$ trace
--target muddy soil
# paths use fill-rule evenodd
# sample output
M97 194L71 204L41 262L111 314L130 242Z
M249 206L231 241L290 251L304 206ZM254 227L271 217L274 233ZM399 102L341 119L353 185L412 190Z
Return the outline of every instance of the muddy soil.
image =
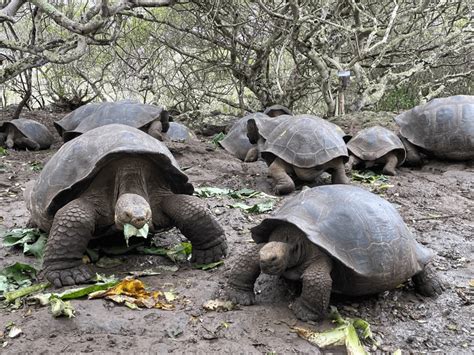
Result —
M226 231L230 253L223 266L208 271L196 270L186 263L180 263L178 271L163 271L160 275L141 278L151 290L172 290L179 296L175 310L133 310L102 300L72 300L77 316L71 319L52 317L48 308L26 305L19 310L0 309L0 353L7 354L77 352L113 353L138 352L169 353L319 353L318 349L292 332L290 326L297 325L318 330L328 329L331 325L329 321L318 323L304 323L297 320L288 307L296 293L278 278L261 276L256 284L257 304L226 312L208 312L201 306L221 292L236 257L251 244L249 230L269 214L249 214L241 210L227 207L235 201L226 196L204 199ZM422 169L400 168L400 176L388 178L392 186L383 195L395 205L418 240L436 253L435 265L449 286L444 294L436 299L426 298L416 294L410 281L397 289L370 297L354 298L335 296L330 300L344 317L361 317L370 323L379 345L368 349L372 351L389 351L467 353L473 350L471 321L473 313L471 284L474 277L472 263L472 239L474 227L474 168L472 164L429 161ZM272 186L263 163L243 163L204 140L191 145L176 143L170 148L195 186L211 186L238 189L247 187L272 194ZM2 228L25 227L29 217L22 198L22 191L26 182L36 177L40 168L60 146L59 135L51 150L37 152L11 151L0 159L0 215ZM127 272L174 264L169 259L157 256L131 254L119 257L123 264L111 269L96 268L100 273L125 277ZM23 256L20 250L0 247L0 268L18 261L36 264L33 258ZM51 119L60 119L61 115L47 112L33 112L24 114L46 124L52 129ZM12 340L2 333L11 321L24 332ZM183 239L177 230L166 232L168 238ZM358 184L369 190L374 187L367 184ZM276 206L280 206L286 197L279 199ZM342 352L341 348L330 351Z

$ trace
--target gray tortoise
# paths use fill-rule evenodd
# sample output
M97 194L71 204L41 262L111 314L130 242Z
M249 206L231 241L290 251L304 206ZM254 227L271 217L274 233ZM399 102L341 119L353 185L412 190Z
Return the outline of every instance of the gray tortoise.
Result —
M400 134L407 150L407 162L414 165L421 163L421 159L420 152L440 158L451 160L469 160L474 159L474 96L462 95L443 98L435 99L423 105L418 106L395 117L396 122L400 128Z
M273 105L266 108L263 113L268 116L271 117L276 117L282 115L293 115L293 114L287 107L280 105Z
M386 200L361 188L348 185L328 185L308 189L291 198L271 217L266 219L259 225L251 229L252 237L257 244L247 250L234 264L225 292L228 299L243 305L249 305L255 303L254 284L260 273L282 276L287 279L302 281L302 293L291 306L296 316L303 321L321 319L328 308L331 292L354 296L367 295L389 290L412 278L416 291L425 296L434 296L441 293L444 287L431 263L433 254L415 240L395 208Z
M283 121L275 127L266 131L255 120L249 119L248 124L248 136L251 143L257 143L262 157L269 166L269 172L275 183L275 193L280 194L288 194L295 190L295 184L290 175L296 175L300 180L313 182L323 172L328 171L332 177L332 183L339 184L345 184L350 182L345 173L344 163L348 161L348 153L344 140L333 124L316 116L309 115L285 116L276 117Z
M94 129L63 145L44 167L36 181L29 184L25 192L25 200L31 215L31 224L49 233L45 251L42 275L57 287L87 282L91 275L87 267L82 264L82 257L90 240L102 236L120 233L128 224L140 231L147 225L152 231L162 227L177 226L193 245L192 262L207 263L219 260L227 254L227 245L223 230L210 212L197 197L192 196L193 188L185 174L181 172L174 158L164 144L136 128L124 125L113 124Z
M64 132L71 131L75 129L80 123L83 119L89 116L97 110L103 104L99 103L89 103L78 108L71 112L65 116L60 120L54 122L54 126L61 137L63 137Z
M251 143L247 135L247 120L254 119L257 123L262 131L269 132L281 122L282 117L288 117L288 115L275 116L271 117L263 113L253 113L243 117L234 123L225 138L221 141L219 143L224 149L241 160L247 162L252 162L257 160L258 156L258 150L255 143Z
M195 134L187 127L181 123L173 122L169 122L169 128L165 134L163 134L163 140L165 141L169 140L175 142L188 142L197 139Z
M48 149L55 140L49 130L42 124L33 120L20 118L10 121L4 122L0 124L0 140L9 148L17 147L21 149L36 150Z
M395 168L404 162L406 154L404 145L398 136L393 132L381 126L373 126L360 131L346 144L350 155L349 164L351 168L361 166L368 168L379 164L383 165L383 173L389 175L396 175Z
M80 111L76 114L73 110L69 123L75 120L78 125L71 130L64 130L62 134L63 140L66 142L82 134L95 128L111 124L123 124L143 130L153 137L163 141L163 135L169 128L169 113L161 107L147 104L142 104L127 100L116 102L106 102L98 104L93 104L88 110L87 107L76 109ZM64 121L61 125L65 126Z

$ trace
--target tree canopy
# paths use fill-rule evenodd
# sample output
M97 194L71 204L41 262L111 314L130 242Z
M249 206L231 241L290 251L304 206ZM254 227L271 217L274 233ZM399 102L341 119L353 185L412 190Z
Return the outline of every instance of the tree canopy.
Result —
M303 112L335 114L338 92L344 89L346 96L345 106L354 111L379 105L396 95L402 104L411 105L440 95L472 92L472 69L469 63L473 44L469 2L454 2L390 0L373 1L347 0L281 0L147 1L36 1L13 0L6 3L0 10L0 19L3 29L0 39L0 79L4 92L17 92L28 103L42 106L48 102L74 106L93 100L137 99L146 102L158 102L183 112L196 110L253 111L278 103ZM338 73L350 71L350 82L340 80Z

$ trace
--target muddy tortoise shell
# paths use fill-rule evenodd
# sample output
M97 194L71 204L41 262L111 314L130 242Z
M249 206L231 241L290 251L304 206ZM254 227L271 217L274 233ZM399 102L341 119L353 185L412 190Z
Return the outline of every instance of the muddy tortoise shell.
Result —
M379 126L375 126L366 128L358 132L347 144L347 148L352 154L361 159L367 161L372 161L377 159L394 150L398 158L398 165L401 165L405 159L406 155L405 147L399 137L393 132L386 128Z
M40 149L47 149L50 147L54 140L53 136L46 126L38 122L29 119L19 118L11 121L3 122L0 126L0 132L7 131L9 125L13 126L22 134L26 137L34 141L40 145Z
M188 177L180 170L176 161L166 146L161 142L138 129L126 125L112 124L94 129L66 143L54 154L44 167L29 191L25 193L26 203L34 221L44 230L49 230L54 216L59 209L76 198L86 189L90 182L103 167L116 158L121 158L127 155L138 155L147 157L155 163L156 174L164 176L171 191L178 194L193 194L193 187L188 181Z
M89 110L83 110L82 115L78 114L78 118L82 116L78 125L72 130L64 131L63 136L64 141L66 142L82 134L95 128L111 124L125 124L140 129L144 128L160 117L163 108L158 106L138 103L131 101L122 101L118 102L106 102L102 103L97 107L93 107Z
M348 153L346 145L340 132L336 129L334 124L316 116L310 115L299 115L295 116L286 116L293 118L290 120L286 120L281 123L271 131L267 138L265 146L262 152L262 156L268 161L267 157L273 155L278 157L290 164L302 168L312 168L326 163L338 157L343 157L346 162L348 159Z
M458 95L449 97L435 99L423 105L418 106L395 117L395 121L399 126L401 135L413 144L424 149L427 152L437 157L456 160L461 160L474 159L474 96L464 95Z
M422 270L432 257L432 252L417 242L394 207L387 201L378 196L359 187L341 184L320 186L305 190L290 199L270 217L265 219L257 226L251 229L252 237L257 243L266 243L272 231L278 226L285 223L291 223L302 231L310 241L322 249L335 261L331 273L334 291L353 295L370 294L394 288Z
M180 123L174 122L169 122L169 128L166 133L166 135L171 141L186 142L193 139L197 139L195 135L189 128L184 125Z
M252 118L258 122L260 119L269 118L267 115L260 113L254 113L246 116L240 119L234 123L225 138L221 141L219 143L223 148L236 157L241 160L245 159L247 153L254 145L250 143L247 134L247 121Z

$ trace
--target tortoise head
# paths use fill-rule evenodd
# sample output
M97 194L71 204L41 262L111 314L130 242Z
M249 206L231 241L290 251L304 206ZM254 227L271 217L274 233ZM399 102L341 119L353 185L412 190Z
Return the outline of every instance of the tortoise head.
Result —
M255 119L252 118L247 121L247 136L251 144L255 144L258 142L259 138L259 132Z
M115 207L115 222L116 226L119 230L123 230L125 224L130 224L137 229L140 229L147 224L151 223L152 217L151 207L145 198L137 194L129 193L123 193L117 200Z
M306 239L304 234L296 227L290 224L285 224L274 229L270 236L268 241L261 249L259 255L261 272L272 275L282 275L287 269L296 265L300 260L304 243Z

